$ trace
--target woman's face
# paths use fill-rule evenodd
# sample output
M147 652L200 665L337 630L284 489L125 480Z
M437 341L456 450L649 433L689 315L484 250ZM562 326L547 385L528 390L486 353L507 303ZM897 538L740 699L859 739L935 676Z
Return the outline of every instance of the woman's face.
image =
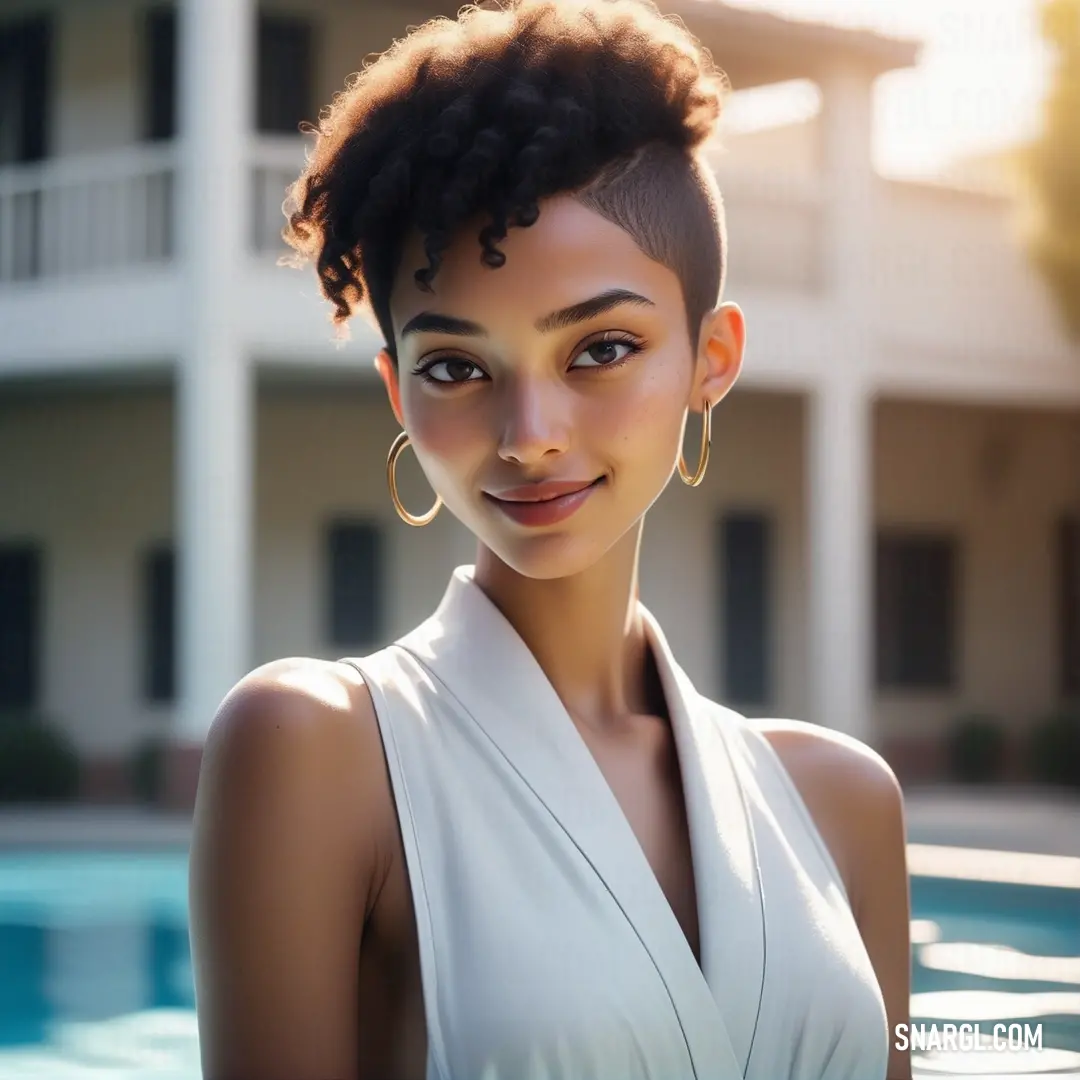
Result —
M739 310L726 304L706 318L697 356L691 348L680 281L672 271L647 257L624 230L565 195L542 203L539 220L530 228L513 228L501 246L507 262L495 271L480 264L477 229L464 230L446 254L429 294L415 285L413 272L427 263L418 237L408 246L390 299L398 352L397 372L385 352L378 362L396 416L406 430L425 475L450 510L505 564L531 578L561 578L585 570L635 527L669 481L677 461L688 406L699 410L704 397L716 403L737 377L744 343ZM696 466L697 438L686 454L690 470Z

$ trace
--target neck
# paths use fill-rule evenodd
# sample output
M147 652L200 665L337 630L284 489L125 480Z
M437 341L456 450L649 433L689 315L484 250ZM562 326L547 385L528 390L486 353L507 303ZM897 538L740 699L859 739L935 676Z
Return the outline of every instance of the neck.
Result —
M655 684L644 623L638 612L638 569L641 523L595 564L579 574L557 579L532 579L519 574L481 544L476 557L475 582L495 604L525 642L569 712L580 725L599 732L616 733L629 717L657 711Z

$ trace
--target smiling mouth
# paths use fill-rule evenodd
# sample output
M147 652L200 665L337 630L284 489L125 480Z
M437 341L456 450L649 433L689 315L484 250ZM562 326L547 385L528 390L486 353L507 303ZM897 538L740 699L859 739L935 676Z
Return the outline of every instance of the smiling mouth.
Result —
M603 477L588 481L579 480L561 481L544 481L505 490L499 493L484 492L485 496L497 502L512 503L535 503L548 502L585 491L600 482Z
M548 481L502 491L498 496L484 491L484 497L517 524L534 527L557 524L572 515L607 478L601 476L592 481Z

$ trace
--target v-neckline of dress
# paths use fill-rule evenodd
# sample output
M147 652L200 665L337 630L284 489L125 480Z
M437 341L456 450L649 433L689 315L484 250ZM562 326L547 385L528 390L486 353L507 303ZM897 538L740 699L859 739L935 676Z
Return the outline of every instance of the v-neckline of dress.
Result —
M421 662L473 720L584 857L620 909L652 961L669 994L699 1077L744 1076L753 1034L733 1044L732 1033L752 1033L764 983L765 911L753 827L730 743L716 713L677 664L659 625L640 601L638 607L659 674L677 752L693 866L701 965L621 806L588 745L541 666L510 622L475 582L473 566L457 567L435 615L398 642Z

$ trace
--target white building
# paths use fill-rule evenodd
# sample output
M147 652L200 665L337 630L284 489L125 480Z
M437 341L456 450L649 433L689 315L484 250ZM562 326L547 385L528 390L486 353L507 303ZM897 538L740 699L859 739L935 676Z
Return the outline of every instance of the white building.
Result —
M282 654L337 656L366 651L416 623L437 601L451 566L472 559L471 538L445 513L426 530L400 524L385 493L384 458L396 429L371 363L379 341L358 321L350 345L336 349L314 276L276 267L282 194L303 161L297 119L311 119L363 57L450 3L314 0L179 0L179 11L143 0L5 0L0 18L0 707L34 709L68 728L85 758L89 794L116 788L126 756L149 735L197 749L223 693L246 669ZM990 711L1018 734L1080 685L1080 359L1062 337L1050 303L1015 241L1005 197L880 179L871 168L872 84L881 73L916 62L914 44L692 0L674 1L739 89L804 77L820 85L823 109L811 123L737 139L717 162L732 242L728 297L741 303L749 321L748 358L740 385L716 413L713 460L702 488L673 484L651 515L643 560L643 592L701 689L749 713L802 716L853 732L880 747L906 778L934 774L943 733L961 712ZM409 505L426 506L431 494L417 475L406 488Z

